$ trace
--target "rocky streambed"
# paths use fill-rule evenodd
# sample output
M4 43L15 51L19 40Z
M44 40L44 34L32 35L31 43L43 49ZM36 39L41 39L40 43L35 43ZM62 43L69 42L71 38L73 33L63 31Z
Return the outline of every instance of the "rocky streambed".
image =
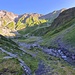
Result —
M32 44L33 43L29 44L21 42L19 42L19 46L20 46L24 47L28 49L35 48L35 47L39 48L44 52L50 55L64 59L66 61L71 64L75 65L75 54L70 52L67 50L63 48L49 48L40 46L37 42L36 44L36 42Z
M37 42L29 44L21 42L18 42L18 45L21 47L20 50L23 51L23 52L28 54L32 56L32 57L36 57L36 54L31 53L27 52L24 48L31 49L31 48L35 48L36 47L40 49L45 53L49 55L50 55L60 58L64 59L64 60L73 65L75 65L75 54L70 52L67 50L63 48L55 49L57 48L49 48L40 46ZM23 69L24 72L28 75L32 75L31 69L28 67L22 59L18 57L18 54L12 53L7 51L2 48L0 48L1 51L9 55L9 56L4 57L4 59L15 58L17 58L20 64ZM37 72L41 70L39 65L39 69L35 72L37 74L35 75L39 74L39 72ZM41 66L45 67L44 66L43 63ZM41 63L38 64L40 65ZM49 68L48 69L49 71ZM46 69L46 71L47 71L47 70ZM43 72L44 71L42 71L42 72ZM24 73L24 75L25 75L25 74Z

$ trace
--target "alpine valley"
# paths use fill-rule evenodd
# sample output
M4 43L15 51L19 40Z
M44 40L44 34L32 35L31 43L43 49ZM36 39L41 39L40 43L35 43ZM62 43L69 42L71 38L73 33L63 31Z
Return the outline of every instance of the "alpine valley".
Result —
M66 9L64 8L60 10L56 10L52 12L45 15L41 14L33 13L27 14L27 13L20 15L14 14L14 13L3 10L0 10L0 75L75 75L75 7L71 7L73 8Z

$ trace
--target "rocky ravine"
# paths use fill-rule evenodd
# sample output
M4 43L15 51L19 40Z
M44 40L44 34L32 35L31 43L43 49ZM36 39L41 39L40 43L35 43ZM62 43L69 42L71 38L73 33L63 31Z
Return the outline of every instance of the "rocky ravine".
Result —
M28 44L20 42L19 41L19 46L26 47L24 48L30 49L31 47L35 48L33 47L37 47L41 49L42 49L42 51L50 55L61 58L70 63L70 64L74 64L75 66L75 54L71 53L67 50L63 48L56 49L54 48L55 49L51 48L43 47L41 46L37 43L36 42L32 44Z

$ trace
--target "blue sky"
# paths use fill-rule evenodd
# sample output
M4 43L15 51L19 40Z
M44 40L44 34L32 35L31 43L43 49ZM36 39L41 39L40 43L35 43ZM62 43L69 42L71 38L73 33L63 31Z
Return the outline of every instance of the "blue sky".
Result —
M0 0L0 10L6 10L17 14L30 13L37 13L46 14L52 12L54 10L58 10L62 8L66 8L75 7L75 0Z

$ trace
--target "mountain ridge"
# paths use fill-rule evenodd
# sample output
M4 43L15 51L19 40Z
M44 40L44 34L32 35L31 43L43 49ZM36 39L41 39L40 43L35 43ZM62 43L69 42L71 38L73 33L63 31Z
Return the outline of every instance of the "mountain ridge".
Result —
M47 22L48 19L50 24L51 22L52 24L52 22L61 12L65 10L66 9L60 9L62 10L58 10L54 13L55 12L52 12L46 15L44 15L36 13L31 13L27 14L27 13L20 15L14 14L14 13L3 10L0 10L0 27L2 28L0 28L2 32L0 32L0 33L4 33L5 36L11 35L9 36L15 36L15 34L10 32L16 31L17 33L17 30L24 29L28 24L28 26L39 25L41 23ZM6 31L7 33L8 34L5 33ZM47 16L47 17L46 18L46 16ZM52 16L53 16L53 17L52 18ZM49 25L49 24L48 23L48 25Z
M41 19L49 19L53 17L53 15L55 16L55 19L60 13L62 13L63 11L68 10L66 8L63 8L59 10L52 11L54 12L49 13L44 15L40 17ZM55 15L54 14L55 14Z
M39 17L40 19L45 16L46 15L36 13L25 13L20 15L16 14L15 14L12 12L11 12L4 10L0 10L0 18L3 18L3 16L8 16L11 20L15 20L15 19L20 17L24 15L25 16L29 16L27 15L34 16L35 15ZM59 11L58 12L60 11L61 12L67 9L64 8L60 10L56 10L55 12ZM54 13L54 11L48 14L47 13L46 16L50 14ZM49 15L48 18L50 17ZM44 17L43 19L45 19ZM11 19L11 17L12 17L12 18ZM46 17L46 19L47 19L47 18Z

